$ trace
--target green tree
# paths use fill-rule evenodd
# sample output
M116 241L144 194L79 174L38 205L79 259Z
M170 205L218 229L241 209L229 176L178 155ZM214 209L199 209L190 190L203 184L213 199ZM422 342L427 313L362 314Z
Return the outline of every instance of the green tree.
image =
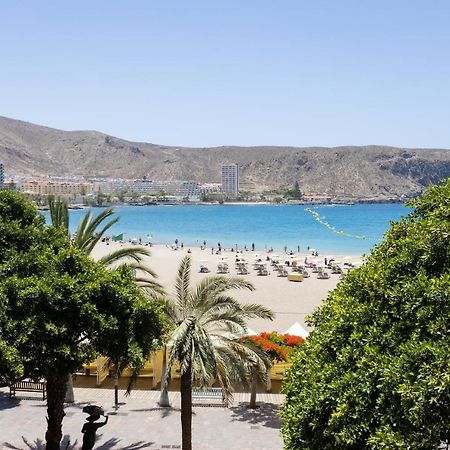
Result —
M144 256L150 256L150 251L142 247L133 246L115 250L105 255L99 259L100 263L109 268L117 268L124 264L131 268L134 275L134 282L152 296L164 294L164 289L159 283L155 281L156 275L150 268L142 263ZM78 248L89 255L108 230L119 220L119 217L113 217L115 213L112 209L106 209L94 217L91 211L87 212L80 222L72 242L74 246ZM63 201L51 199L49 203L52 225L62 229L67 236L69 232L69 216L67 203ZM117 404L119 379L121 373L125 367L122 362L110 357L110 362L115 368L115 398ZM66 401L70 402L74 402L73 379L71 374L68 378ZM135 366L134 369L136 376L140 368Z
M125 267L112 272L107 270L74 247L60 250L56 256L51 250L45 251L41 249L25 254L10 264L0 273L1 293L7 300L5 317L1 324L2 338L16 350L23 367L23 376L35 379L46 378L48 395L47 403L48 427L46 435L47 449L58 449L62 434L61 429L64 412L63 408L68 375L90 361L98 354L108 355L112 359L134 367L142 367L163 331L163 321L156 305L147 300L141 290L134 285L131 272Z
M175 327L170 337L171 346L169 355L168 374L176 362L180 364L181 376L181 406L182 446L183 450L192 450L192 386L194 382L202 387L209 386L215 379L219 382L226 397L230 397L234 382L245 383L248 379L248 373L243 362L252 358L256 361L257 355L251 348L233 337L245 333L247 320L254 317L272 319L273 313L260 305L250 304L240 304L226 292L235 289L243 289L254 290L252 284L239 278L216 276L205 277L197 286L191 287L190 269L191 265L190 257L186 256L182 261L179 268L175 286L176 298L167 304L166 309Z
M10 193L0 193L0 236L7 236L9 240L0 239L0 356L0 381L11 383L21 378L46 379L48 395L47 404L48 421L46 437L48 450L58 449L62 434L61 427L64 414L63 405L68 375L101 353L139 367L143 365L149 352L153 350L164 330L164 323L160 308L155 302L149 302L142 291L134 284L131 270L124 266L114 271L109 271L75 247L71 246L61 230L45 226L43 217L36 214L36 210L19 195Z
M287 198L295 200L300 200L302 197L302 193L300 189L298 181L296 181L292 189L289 189L285 192L284 197Z
M450 179L435 187L429 188L423 196L410 204L416 209L398 223L393 223L383 242L376 246L362 267L349 273L311 318L309 323L316 328L295 355L293 365L283 386L286 397L282 410L284 421L282 432L287 449L408 449L423 450L438 449L443 443L450 444L450 332Z

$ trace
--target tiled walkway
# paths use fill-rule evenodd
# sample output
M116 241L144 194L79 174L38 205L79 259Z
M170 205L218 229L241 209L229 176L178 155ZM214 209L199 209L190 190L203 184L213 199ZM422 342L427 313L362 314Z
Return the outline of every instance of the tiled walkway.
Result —
M100 405L110 417L108 424L99 430L96 450L116 449L131 450L147 448L151 450L174 449L181 449L180 396L178 392L169 392L172 408L160 408L157 404L159 397L159 391L133 391L129 397L124 397L124 391L120 391L120 406L114 409L114 392L108 389L75 388L76 403L66 407L63 429L65 445L70 439L70 444L67 448L73 450L81 448L82 436L80 431L87 415L81 411L84 406L90 403ZM193 418L193 449L198 450L281 450L283 446L280 434L280 424L276 414L283 395L273 394L258 394L258 401L261 406L258 410L250 410L245 407L250 394L235 394L234 402L229 408L215 407L194 407ZM17 392L17 399L9 399L9 389L0 388L0 449L44 450L46 404L36 396Z

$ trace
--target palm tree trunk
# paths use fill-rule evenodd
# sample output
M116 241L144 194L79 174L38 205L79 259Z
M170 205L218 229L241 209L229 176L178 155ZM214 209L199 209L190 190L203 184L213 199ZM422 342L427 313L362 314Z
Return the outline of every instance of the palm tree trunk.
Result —
M248 407L251 409L256 409L257 405L256 406L257 388L257 379L255 375L254 375L252 379L251 388L250 402Z
M46 450L60 450L60 444L62 437L62 422L65 415L64 408L64 401L66 392L67 376L60 377L52 377L47 380L47 431L45 436L46 442Z
M170 402L168 394L168 388L166 380L167 378L167 362L166 353L167 349L164 345L163 352L162 370L161 383L161 390L159 402L159 406L162 407L171 407Z
M180 390L181 394L181 414L182 436L182 450L192 450L192 368L190 364L189 366L181 376L181 386Z

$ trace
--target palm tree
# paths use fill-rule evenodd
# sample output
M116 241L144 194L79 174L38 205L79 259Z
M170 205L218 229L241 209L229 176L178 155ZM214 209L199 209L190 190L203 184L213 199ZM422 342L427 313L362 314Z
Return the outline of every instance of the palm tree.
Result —
M246 333L246 320L252 318L273 319L273 313L265 307L254 304L241 304L226 293L231 289L240 289L255 290L252 284L240 278L217 276L206 277L193 288L190 275L191 260L187 255L180 264L175 287L176 295L175 299L167 303L167 312L176 328L171 334L168 367L168 374L176 362L180 364L181 378L181 404L182 450L192 450L192 390L193 382L202 387L210 385L216 380L221 384L226 400L231 397L234 382L247 383L249 375L245 361L253 361L252 365L266 368L258 353L250 346L235 337Z
M112 269L124 264L125 259L127 264L135 273L134 282L152 296L165 294L162 286L153 279L158 277L153 271L142 263L144 256L150 256L150 250L140 247L125 247L113 251L100 258L99 261L103 265ZM106 220L114 216L115 212L111 209L106 209L94 217L91 211L87 212L79 224L72 243L87 254L90 255L96 245L113 225L118 222L119 217L115 217L105 223ZM50 216L53 227L62 227L69 236L69 216L67 203L61 200L54 200L54 198L49 198L49 204ZM74 402L73 383L73 378L70 373L68 377L66 395L66 402ZM122 363L118 362L115 365L115 396L117 404L119 369Z
M142 264L143 258L150 255L150 251L144 247L135 246L117 249L105 255L99 259L99 262L110 268L115 268L122 262L127 259L132 261L127 263L135 272L135 281L138 285L146 290L153 295L160 295L164 294L164 290L162 286L154 280L157 276L151 269ZM119 217L114 217L105 224L105 221L116 214L112 209L106 209L94 217L91 211L87 212L81 221L78 226L72 244L90 255L96 245L110 228L119 221ZM59 200L50 199L49 202L50 215L53 227L63 227L67 235L69 234L69 222L68 207L66 202Z

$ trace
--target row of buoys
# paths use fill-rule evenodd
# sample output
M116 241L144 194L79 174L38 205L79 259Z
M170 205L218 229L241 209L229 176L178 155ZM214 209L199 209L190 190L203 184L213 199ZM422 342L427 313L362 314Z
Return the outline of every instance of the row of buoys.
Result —
M342 230L337 229L326 221L324 216L321 216L317 211L313 210L310 208L305 208L305 211L309 212L314 218L316 221L323 225L331 231L341 236L344 236L358 239L363 240L367 239L367 237L363 235L354 235L346 232Z

